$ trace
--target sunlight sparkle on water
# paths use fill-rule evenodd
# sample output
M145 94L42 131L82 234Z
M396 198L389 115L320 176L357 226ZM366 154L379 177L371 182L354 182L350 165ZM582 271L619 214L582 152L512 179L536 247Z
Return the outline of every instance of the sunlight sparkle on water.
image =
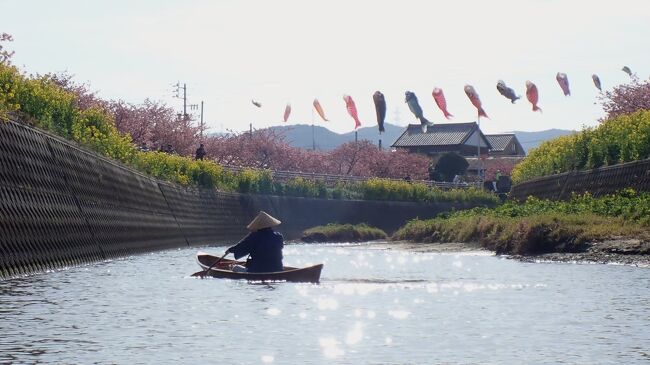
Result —
M261 361L264 363L272 363L274 360L274 356L270 355L264 355L261 357Z
M392 317L396 319L401 319L399 320L407 319L410 315L411 314L409 311L401 310L392 310L394 311L389 311L388 314Z
M319 339L320 346L322 347L324 355L328 358L335 358L344 355L344 351L338 347L339 343L334 337L324 337Z
M361 322L356 322L353 328L349 331L348 332L346 336L346 344L351 345L353 345L361 341L362 337L363 337L362 324Z
M279 309L275 308L270 308L266 311L268 315L274 316L278 315L282 312Z
M335 310L337 309L339 305L337 300L332 298L324 297L326 298L320 298L316 300L317 306L318 304L318 309L323 310Z

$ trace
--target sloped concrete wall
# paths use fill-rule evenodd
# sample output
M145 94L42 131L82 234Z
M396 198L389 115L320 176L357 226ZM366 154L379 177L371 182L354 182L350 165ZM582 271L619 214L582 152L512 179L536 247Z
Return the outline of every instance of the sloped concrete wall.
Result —
M16 122L0 122L0 279L69 266L79 265L126 255L178 247L234 243L246 234L245 226L259 210L265 210L283 221L280 230L288 240L298 238L305 228L332 222L347 223L367 223L392 233L412 217L429 218L443 211L465 208L464 204L442 204L436 205L405 202L349 201L241 194L186 188L151 178L60 138Z
M537 178L514 185L509 193L509 197L516 200L523 201L530 195L541 199L560 200L568 200L574 192L580 194L588 192L594 196L599 196L613 193L624 188L632 188L638 191L650 191L650 160L642 160L620 164L589 170L569 172Z

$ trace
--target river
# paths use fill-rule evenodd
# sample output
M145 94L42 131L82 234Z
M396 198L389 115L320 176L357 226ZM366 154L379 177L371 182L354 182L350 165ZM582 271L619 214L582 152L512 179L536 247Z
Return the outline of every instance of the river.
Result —
M320 284L273 283L253 284L240 281L190 278L190 274L199 269L193 258L197 248L164 251L0 282L0 363L22 364L441 364L650 364L650 268L596 264L526 263L494 256L486 252L417 253L374 245L318 245L287 245L284 252L286 265L299 266L321 262L325 263ZM203 248L220 256L224 247Z

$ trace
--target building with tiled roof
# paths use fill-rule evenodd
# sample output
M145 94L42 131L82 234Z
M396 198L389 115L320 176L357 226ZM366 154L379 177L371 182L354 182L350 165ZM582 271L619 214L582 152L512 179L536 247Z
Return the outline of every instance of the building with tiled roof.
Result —
M476 122L468 123L443 123L428 127L427 131L423 132L420 124L409 124L407 128L393 144L391 147L405 149L410 152L431 155L437 155L449 152L455 152L462 156L476 156L479 149L481 155L487 154L492 147L489 141L486 137L480 130Z
M491 156L520 156L522 157L526 155L525 151L515 135L516 134L510 133L506 134L497 134L485 135L491 146L489 154Z
M522 146L514 134L500 134L484 135L475 121L468 123L440 123L428 128L427 132L422 132L421 124L410 124L398 139L393 143L392 147L405 149L413 153L425 154L432 157L432 165L436 164L439 157L446 153L453 152L464 157L469 164L466 174L477 176L480 169L483 179L493 179L497 171L504 175L509 176L514 166L525 157L525 152ZM478 146L480 140L480 159L477 158Z

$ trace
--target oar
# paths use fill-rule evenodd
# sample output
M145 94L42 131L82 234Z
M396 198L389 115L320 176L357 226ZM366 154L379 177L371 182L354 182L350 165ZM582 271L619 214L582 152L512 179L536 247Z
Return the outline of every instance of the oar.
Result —
M205 270L201 272L198 272L192 275L193 276L199 276L203 278L207 273L208 272L222 260L222 259L230 252L226 251L223 256L222 256L218 259L209 267Z

